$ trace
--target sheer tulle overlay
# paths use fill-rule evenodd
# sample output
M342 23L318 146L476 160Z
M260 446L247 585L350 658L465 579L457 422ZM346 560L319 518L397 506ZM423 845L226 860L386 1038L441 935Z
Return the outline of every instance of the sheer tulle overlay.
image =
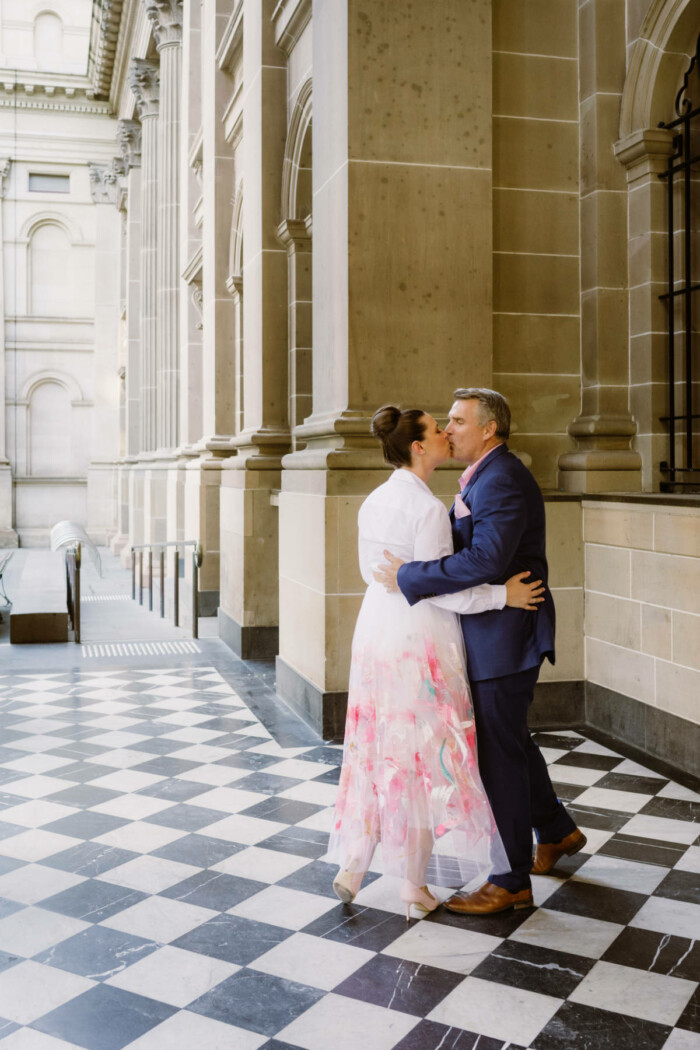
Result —
M425 880L426 865L432 854L431 881L450 886L481 884L490 873L510 870L479 775L473 714L465 670L463 638L456 614L424 601L410 608L401 594L390 594L373 581L365 594L353 640L343 764L328 857L351 872L367 870L380 840L383 873L400 876L420 886Z

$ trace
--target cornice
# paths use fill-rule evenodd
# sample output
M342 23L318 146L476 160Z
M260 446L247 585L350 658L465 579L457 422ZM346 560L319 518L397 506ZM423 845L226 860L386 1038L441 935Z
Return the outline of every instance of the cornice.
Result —
M93 4L93 17L91 29L90 50L88 69L95 95L102 98L109 97L123 7L123 0L100 0Z
M234 56L242 48L243 32L243 0L238 0L224 30L215 56L218 67L223 71L231 71L234 64Z
M312 17L312 0L279 0L272 15L275 35L275 44L289 57L294 46Z
M108 103L85 99L80 101L26 98L26 97L15 95L0 97L0 108L69 112L74 113L86 113L98 115L110 115L112 111Z

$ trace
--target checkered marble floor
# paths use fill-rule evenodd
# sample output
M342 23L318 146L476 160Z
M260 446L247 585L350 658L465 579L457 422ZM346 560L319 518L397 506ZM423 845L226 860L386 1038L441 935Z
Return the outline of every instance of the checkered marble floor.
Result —
M342 752L300 731L297 747L286 732L282 747L215 667L136 669L0 676L0 1044L6 1050L58 1050L62 1048L164 1050L293 1050L662 1050L700 1050L700 796L574 732L537 734L560 792L589 838L586 851L561 863L551 877L535 879L536 909L485 918L457 918L441 908L424 920L405 923L395 881L383 876L379 861L352 907L340 905L331 891L334 868L323 861Z

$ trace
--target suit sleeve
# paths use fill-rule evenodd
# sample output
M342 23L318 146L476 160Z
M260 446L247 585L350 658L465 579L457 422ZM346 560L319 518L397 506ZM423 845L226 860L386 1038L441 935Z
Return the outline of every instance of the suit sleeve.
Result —
M423 598L448 594L501 579L512 562L523 532L526 518L524 494L516 482L508 474L499 474L489 480L479 495L478 508L472 505L473 529L471 546L457 553L430 561L416 561L404 564L398 571L398 586L411 606Z

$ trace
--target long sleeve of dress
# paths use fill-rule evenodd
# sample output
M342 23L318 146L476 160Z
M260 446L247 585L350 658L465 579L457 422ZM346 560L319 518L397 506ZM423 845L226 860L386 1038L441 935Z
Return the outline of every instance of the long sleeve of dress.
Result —
M450 555L453 551L453 547L450 522L445 508L436 501L419 523L414 542L413 560L425 561ZM479 613L495 609L501 609L505 606L507 597L505 585L482 584L467 589L427 599L431 604L463 615Z

